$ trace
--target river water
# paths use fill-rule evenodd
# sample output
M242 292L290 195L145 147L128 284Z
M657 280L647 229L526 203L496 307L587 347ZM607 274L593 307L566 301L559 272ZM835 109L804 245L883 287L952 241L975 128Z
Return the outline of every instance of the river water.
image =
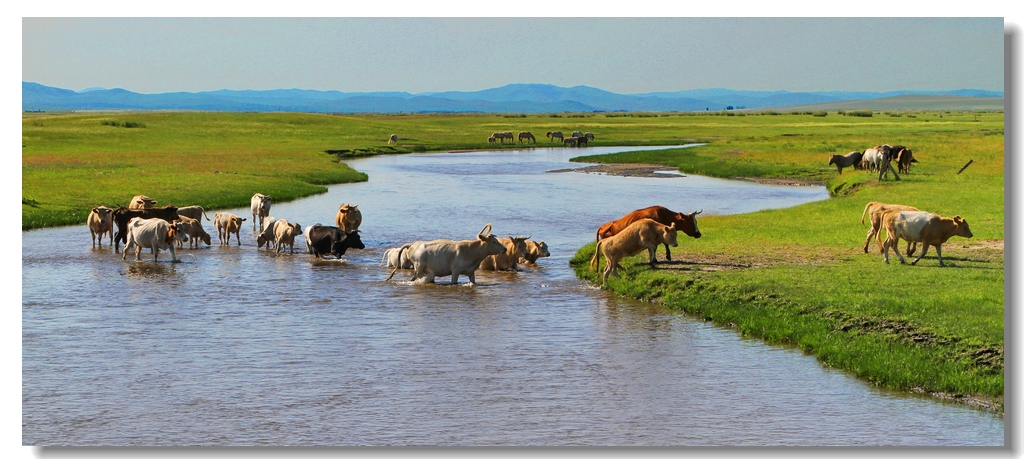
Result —
M273 205L271 215L304 225L331 224L340 203L358 204L363 216L361 231L366 250L350 250L342 260L314 261L300 241L294 254L257 250L248 208L228 210L247 219L240 246L219 247L211 222L205 222L214 246L178 251L182 263L171 263L169 254L125 262L108 247L93 249L85 225L22 232L22 437L24 445L109 446L113 445L450 446L549 446L1004 445L1004 422L999 415L930 399L881 391L791 348L770 346L660 306L617 297L576 279L567 263L577 248L592 240L596 227L631 210L657 204L685 212L704 209L703 215L739 213L828 199L824 188L770 186L692 176L643 178L546 171L580 166L566 161L584 149L539 148L527 151L400 155L353 160L348 164L369 175L369 182L332 186L326 194ZM548 243L552 255L518 273L479 272L474 287L463 277L458 286L412 284L406 271L385 283L389 270L378 266L384 249L417 239L471 239L489 222L498 236L528 235ZM603 147L584 151L603 153L628 149ZM702 242L680 235L682 246Z

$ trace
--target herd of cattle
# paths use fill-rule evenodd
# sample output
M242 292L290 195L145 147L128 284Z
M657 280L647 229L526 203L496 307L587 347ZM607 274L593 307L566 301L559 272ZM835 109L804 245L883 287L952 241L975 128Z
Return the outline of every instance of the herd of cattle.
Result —
M853 167L858 170L865 170L879 173L879 180L883 179L887 173L892 172L896 180L900 180L899 174L908 173L912 163L919 162L914 158L912 150L902 145L891 146L887 144L883 144L867 149L863 152L853 151L843 155L834 154L830 156L828 164L837 166L840 175L844 167ZM891 169L891 162L896 162L898 172Z
M400 268L412 270L412 281L434 282L436 277L450 276L454 285L463 274L475 285L475 270L518 271L520 263L535 264L539 258L551 256L547 244L542 241L532 241L530 236L499 238L491 233L491 224L487 224L472 240L457 241L446 239L411 242L385 251L380 266L394 269L386 280L390 280ZM156 262L160 250L168 250L176 262L175 248L189 242L189 248L198 248L201 241L211 245L211 237L202 227L202 219L211 220L200 206L177 207L173 206L155 207L156 201L141 194L133 198L128 207L111 208L104 206L93 208L87 222L95 248L107 234L116 253L124 242L123 260L132 247L137 261L143 248L150 248ZM693 238L701 238L695 217L703 210L690 213L674 212L659 205L633 211L618 219L600 226L596 233L597 246L590 266L600 272L600 256L608 260L602 274L602 283L611 275L618 276L619 261L648 250L648 263L653 267L657 263L656 252L659 245L664 245L666 260L672 261L669 247L678 246L677 235L679 231ZM257 192L251 199L252 224L258 250L266 246L280 252L286 247L293 253L296 238L303 235L308 253L318 258L329 256L340 258L350 249L365 249L359 233L362 217L357 205L341 204L335 218L335 226L316 224L306 227L270 215L272 198ZM875 238L885 262L889 264L889 249L894 249L902 264L904 259L898 248L900 238L908 242L907 256L912 256L918 243L923 245L922 251L911 264L916 264L925 254L930 246L934 246L942 267L941 245L953 236L974 237L967 223L959 214L951 219L904 205L869 202L863 211L861 222L868 218L871 224L863 249L866 254L871 240ZM232 233L240 247L240 231L246 219L227 212L217 212L213 220L220 245L229 245ZM885 242L881 241L881 229L887 232Z

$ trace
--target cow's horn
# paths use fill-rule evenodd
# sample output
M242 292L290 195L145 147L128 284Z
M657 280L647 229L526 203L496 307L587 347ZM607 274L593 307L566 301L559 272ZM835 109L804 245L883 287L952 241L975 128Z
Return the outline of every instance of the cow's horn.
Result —
M702 213L703 209L700 210L694 213L694 215L696 215Z
M491 223L487 223L483 228L479 234L481 236L486 236L490 234L491 228Z

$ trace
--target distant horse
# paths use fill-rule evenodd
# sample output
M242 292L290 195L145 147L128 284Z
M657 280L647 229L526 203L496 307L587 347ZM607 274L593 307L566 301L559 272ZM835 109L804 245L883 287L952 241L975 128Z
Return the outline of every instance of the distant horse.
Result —
M532 141L533 144L537 141L532 133L528 131L523 131L525 132L519 132L518 137L519 142L522 143L524 139L527 139L528 141Z
M575 147L577 144L577 138L574 137L571 137L563 139L563 146L571 147Z
M594 140L594 135L590 132L586 132L585 134L584 132L584 137L591 141Z
M396 144L398 139L397 134L391 134L388 140L388 144Z
M564 137L561 131L554 131L552 132L547 132L546 136L551 140L549 141L553 141L557 138L559 141L563 141Z
M839 155L837 154L831 155L828 165L836 164L840 175L841 174L844 167L855 167L860 164L863 155L864 154L858 151L853 151L845 155Z

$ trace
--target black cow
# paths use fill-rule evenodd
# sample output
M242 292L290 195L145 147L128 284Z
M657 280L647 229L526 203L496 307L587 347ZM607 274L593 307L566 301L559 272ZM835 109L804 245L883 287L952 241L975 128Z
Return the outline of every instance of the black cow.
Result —
M315 225L309 229L309 239L311 243L310 250L317 258L321 258L328 253L339 258L350 248L359 249L364 249L365 247L361 240L357 231L346 232L335 226Z
M117 227L117 232L114 237L115 253L117 252L121 242L127 243L127 229L128 221L135 217L139 217L145 219L160 218L168 222L172 222L179 218L177 211L177 207L172 205L168 205L160 208L154 208L134 210L123 207L119 207L113 214L113 219Z

